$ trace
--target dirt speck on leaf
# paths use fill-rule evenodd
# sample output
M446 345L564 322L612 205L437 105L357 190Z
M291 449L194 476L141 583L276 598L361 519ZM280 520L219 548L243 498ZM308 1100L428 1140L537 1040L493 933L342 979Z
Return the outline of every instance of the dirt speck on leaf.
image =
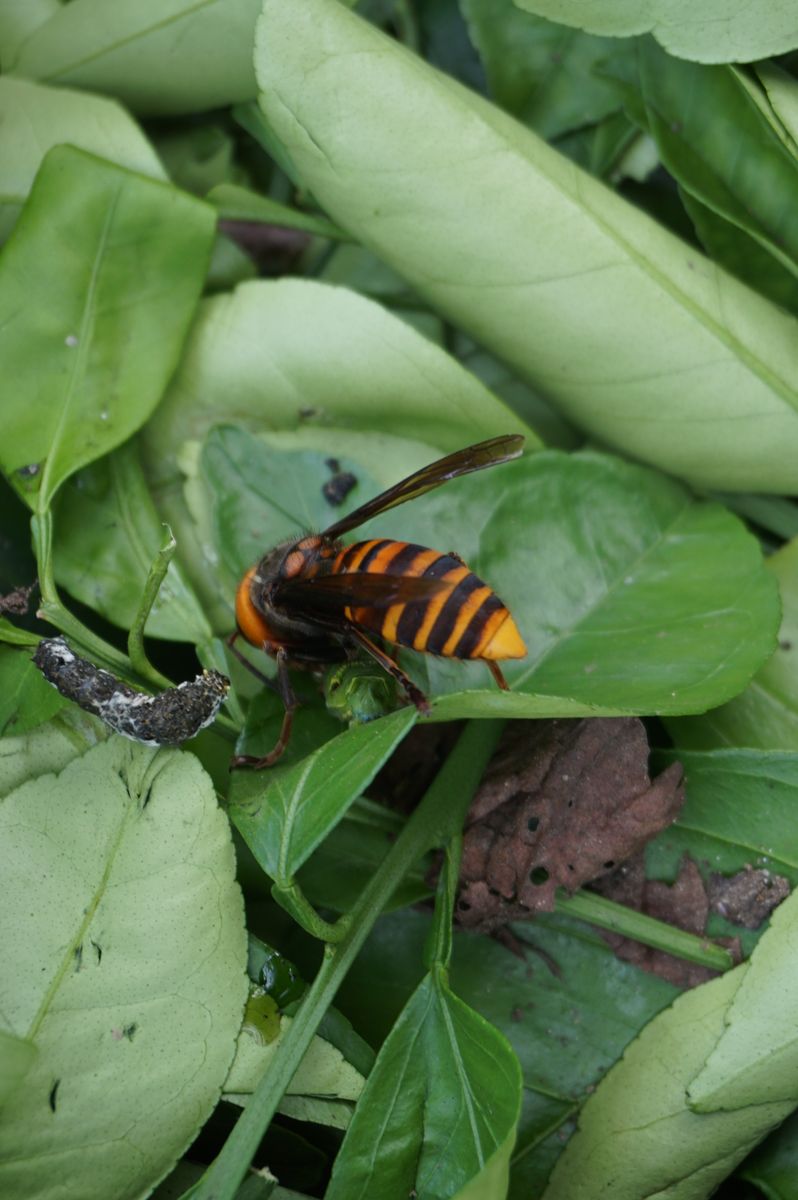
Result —
M790 894L790 884L788 879L765 870L749 868L729 877L713 873L707 885L707 889L710 908L724 918L749 929L757 929L777 905Z

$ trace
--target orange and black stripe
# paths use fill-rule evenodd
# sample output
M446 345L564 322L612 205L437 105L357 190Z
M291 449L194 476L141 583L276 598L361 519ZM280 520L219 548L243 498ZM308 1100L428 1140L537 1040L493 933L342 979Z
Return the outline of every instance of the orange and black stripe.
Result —
M492 589L480 579L457 557L414 544L387 539L372 539L352 544L339 552L331 567L333 573L372 573L441 579L449 586L432 599L398 603L384 610L357 608L347 610L347 617L363 628L379 634L388 642L445 657L480 659L518 658L526 655L526 648L508 610Z

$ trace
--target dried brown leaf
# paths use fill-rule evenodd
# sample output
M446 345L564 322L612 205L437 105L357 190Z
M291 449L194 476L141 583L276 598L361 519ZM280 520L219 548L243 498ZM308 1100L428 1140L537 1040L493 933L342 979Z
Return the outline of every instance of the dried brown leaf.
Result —
M458 915L461 924L486 931L535 911L552 910L557 886L571 891L609 871L636 853L648 840L674 820L683 802L681 765L673 764L652 783L648 773L648 746L644 726L636 718L597 718L513 723L472 804L465 830Z

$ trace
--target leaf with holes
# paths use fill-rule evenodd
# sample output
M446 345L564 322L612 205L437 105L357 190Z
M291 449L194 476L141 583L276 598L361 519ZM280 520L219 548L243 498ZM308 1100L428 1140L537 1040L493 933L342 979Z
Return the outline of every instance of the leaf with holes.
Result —
M5 1195L55 1197L66 1174L73 1193L89 1200L111 1196L131 1199L147 1192L173 1165L215 1105L232 1057L247 991L245 932L229 828L217 805L211 781L191 754L154 751L115 737L76 759L58 775L44 775L21 786L0 802L0 836L5 899L0 914L0 952L4 965L0 993L3 1030L34 1043L38 1055L0 1128L0 1190Z

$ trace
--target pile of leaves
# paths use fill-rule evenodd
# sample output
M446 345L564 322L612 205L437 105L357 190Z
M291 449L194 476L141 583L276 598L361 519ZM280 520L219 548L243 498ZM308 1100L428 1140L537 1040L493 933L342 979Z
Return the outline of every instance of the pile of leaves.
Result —
M796 800L798 796L798 358L798 32L790 5L568 0L303 0L117 0L0 3L0 359L3 381L0 506L0 1192L6 1196L259 1198L553 1200L750 1195L785 1200L798 1195ZM400 662L432 701L427 720L368 665L294 675L301 706L287 754L267 772L228 771L232 754L266 754L281 728L281 703L228 650L236 585L273 544L330 524L403 476L467 444L509 432L525 435L524 457L454 482L356 531L457 552L507 603L529 648L499 692L483 665L401 651ZM125 740L100 719L110 701L171 713L176 684L197 681L205 728L179 749ZM37 667L57 634L75 676L104 681L89 712L48 684Z

